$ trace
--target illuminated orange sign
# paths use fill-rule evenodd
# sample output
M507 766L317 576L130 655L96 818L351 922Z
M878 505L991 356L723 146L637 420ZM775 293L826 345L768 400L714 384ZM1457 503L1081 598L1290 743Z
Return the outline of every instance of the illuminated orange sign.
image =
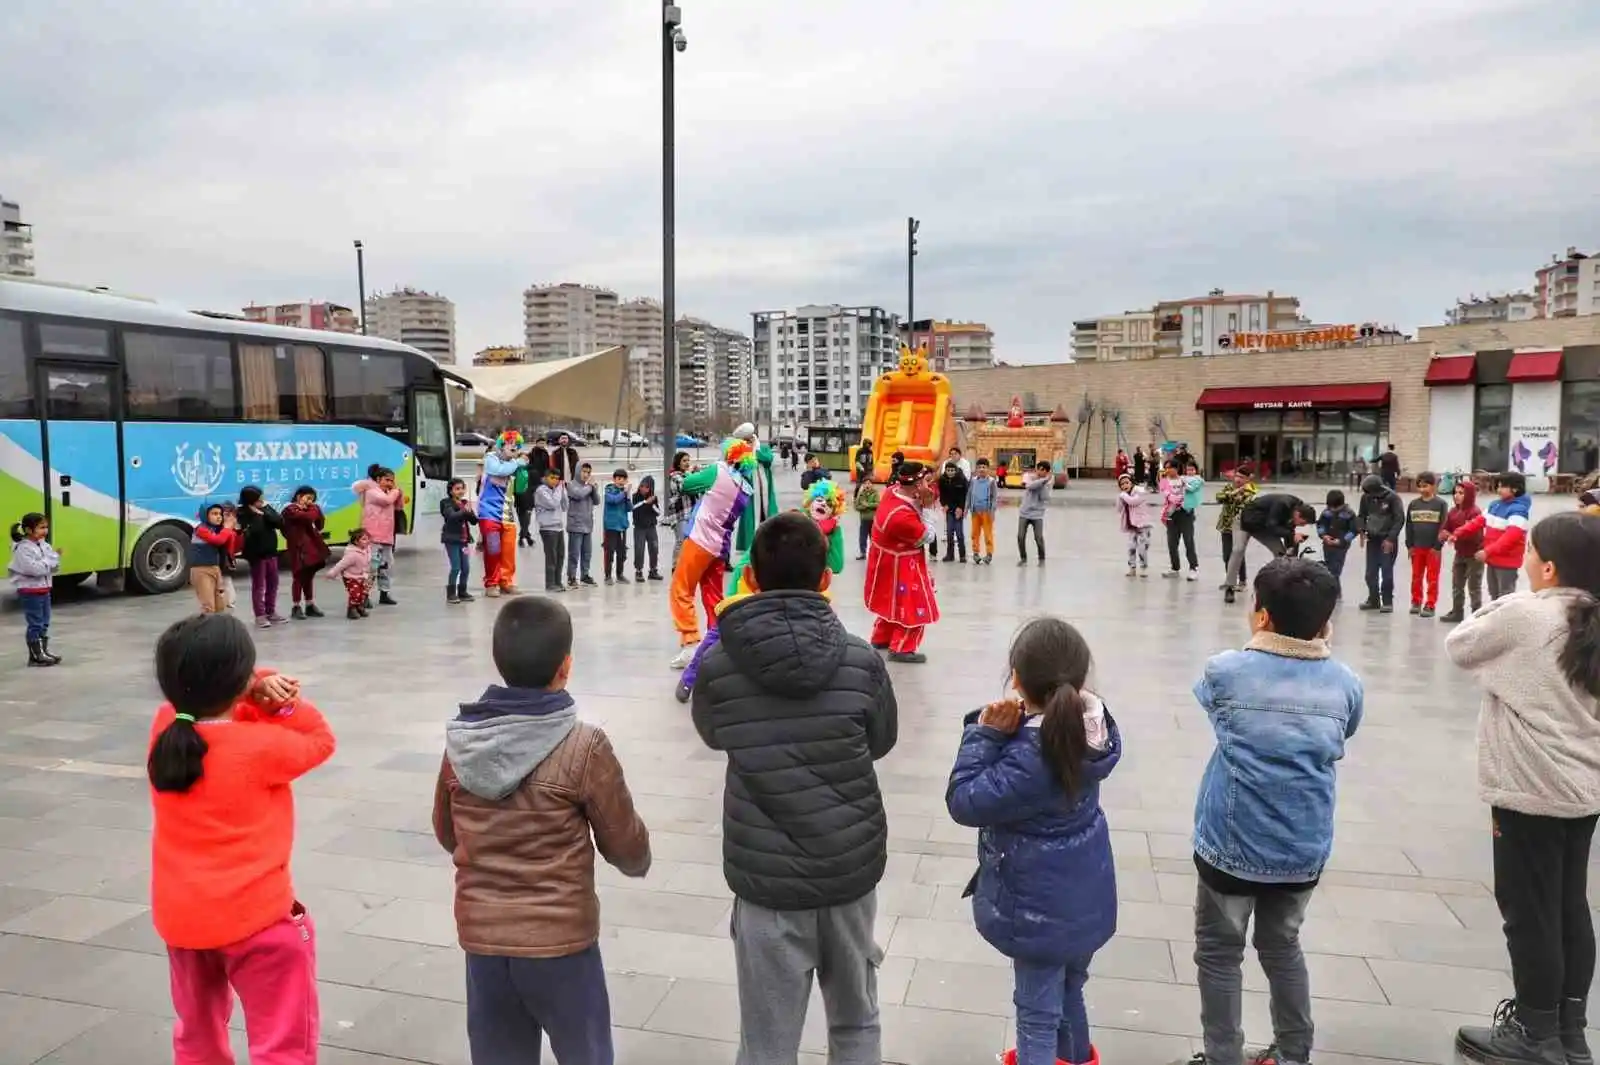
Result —
M1219 338L1219 347L1234 349L1256 349L1275 350L1308 348L1359 340L1361 331L1357 325L1341 325L1309 330L1282 332L1253 332L1228 334Z

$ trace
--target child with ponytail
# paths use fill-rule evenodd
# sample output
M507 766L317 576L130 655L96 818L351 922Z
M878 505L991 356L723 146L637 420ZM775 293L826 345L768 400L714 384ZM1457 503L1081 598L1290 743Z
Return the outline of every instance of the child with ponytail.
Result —
M1455 1046L1463 1059L1494 1065L1504 1062L1591 1062L1586 1037L1587 1003L1595 967L1596 943L1586 890L1591 843L1600 809L1600 517L1570 510L1546 518L1532 528L1524 565L1531 591L1497 597L1459 625L1445 642L1454 663L1472 674L1484 690L1478 723L1478 781L1481 798L1491 807L1494 888L1507 939L1515 998L1500 1005L1491 1026L1461 1028Z
M13 547L7 573L17 588L26 621L26 642L31 667L51 667L63 660L49 651L49 631L51 619L51 598L54 576L60 570L61 554L48 542L49 524L44 514L27 513L10 530Z
M335 740L319 710L300 697L297 681L256 667L255 648L248 629L229 613L191 616L167 628L155 648L155 675L166 700L155 715L147 762L153 805L152 918L167 947L174 1009L174 1058L181 1065L230 1061L229 1018L235 993L245 1012L250 1060L262 1062L315 1061L319 1028L314 929L310 915L296 899L289 873L295 823L291 783L330 758Z
M1116 929L1117 895L1109 828L1099 801L1099 787L1121 758L1120 732L1100 698L1086 689L1092 654L1080 633L1064 620L1046 616L1026 624L1013 641L1009 652L1010 684L1019 698L1009 698L969 714L946 796L948 810L956 823L979 828L979 869L969 886L978 933L1013 962L1017 1047L1002 1056L1003 1065L1079 1065L1100 1060L1090 1038L1083 992L1093 955L1111 939Z

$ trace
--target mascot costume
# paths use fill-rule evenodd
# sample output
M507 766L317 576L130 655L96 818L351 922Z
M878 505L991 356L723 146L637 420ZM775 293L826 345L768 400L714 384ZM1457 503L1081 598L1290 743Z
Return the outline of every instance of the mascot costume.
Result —
M893 486L884 495L872 525L864 581L865 607L876 617L870 641L875 648L889 651L890 661L918 663L926 660L919 650L926 626L938 621L939 613L924 546L937 536L926 524L921 511L929 494L922 464L908 460L897 469Z
M702 639L694 599L698 590L710 626L725 594L729 567L749 549L758 522L776 511L776 494L771 479L772 451L757 440L753 428L746 423L722 444L717 464L684 476L681 492L698 499L673 573L670 589L672 619L680 637L680 652L671 664L674 669L686 669Z
M804 509L823 531L827 544L827 565L819 591L827 596L831 575L842 573L844 562L844 539L840 521L846 506L842 489L832 481L824 480L815 483L807 490ZM758 591L749 577L749 556L746 552L737 556L729 573L725 595L715 608L714 614L719 617L724 610L734 603ZM679 703L688 703L702 661L706 653L719 642L719 630L714 619L708 628L706 639L696 646L693 658L685 669L676 691Z
M518 469L527 464L527 458L519 454L524 442L520 432L513 429L500 433L492 450L485 454L483 476L480 482L477 506L484 562L485 595L515 594L517 535L516 513L510 486Z

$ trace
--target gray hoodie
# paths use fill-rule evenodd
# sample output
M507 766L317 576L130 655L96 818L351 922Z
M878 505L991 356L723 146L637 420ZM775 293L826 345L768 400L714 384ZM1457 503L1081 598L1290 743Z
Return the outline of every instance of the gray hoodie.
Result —
M459 716L446 725L446 755L462 787L485 800L498 801L510 795L566 738L578 721L574 700L565 692L500 687L491 685L478 702L461 704Z
M561 484L542 483L535 489L534 500L537 529L541 532L550 531L561 532L566 524L568 504L568 494Z
M1030 471L1023 474L1024 495L1020 505L1019 515L1020 519L1044 519L1052 488L1052 475Z
M600 498L598 485L591 483L585 484L576 480L567 482L568 501L566 527L567 531L574 533L592 534L594 527L594 513L595 507Z

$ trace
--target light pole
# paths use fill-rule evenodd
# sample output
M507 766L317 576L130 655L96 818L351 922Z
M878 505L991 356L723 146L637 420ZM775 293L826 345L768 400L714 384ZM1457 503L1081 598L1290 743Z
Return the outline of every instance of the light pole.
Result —
M920 222L912 216L907 218L907 275L908 299L907 347L915 352L914 280L915 259L917 254L916 235L920 227Z
M364 251L363 242L357 238L354 242L357 265L361 333L367 336L368 329L365 302L364 263Z
M671 488L670 474L677 435L677 364L675 314L675 54L687 50L687 41L681 29L681 9L667 0L662 0L662 169L663 217L662 239L663 265L663 473L661 495L665 506L671 507Z

